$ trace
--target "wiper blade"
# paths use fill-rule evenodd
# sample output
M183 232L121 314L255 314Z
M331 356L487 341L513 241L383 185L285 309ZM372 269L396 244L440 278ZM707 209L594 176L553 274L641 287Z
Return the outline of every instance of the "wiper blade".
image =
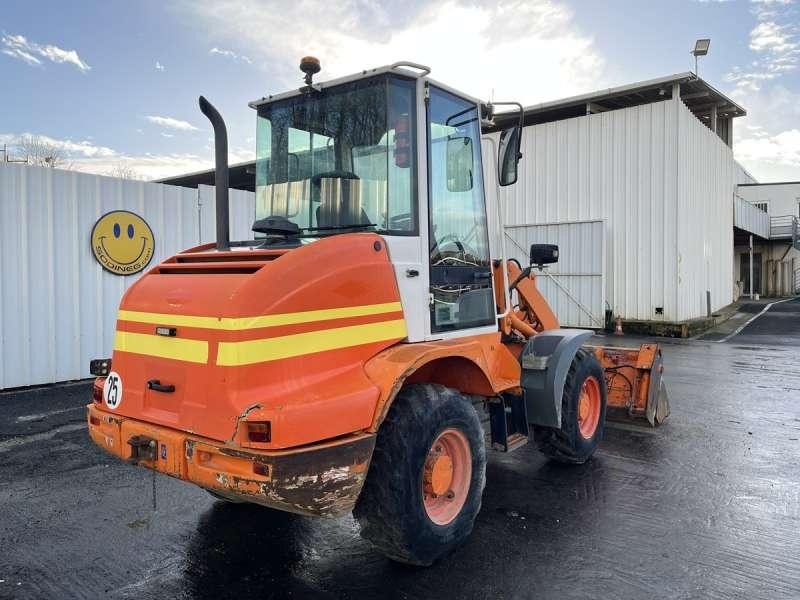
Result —
M370 223L362 223L360 224L352 224L336 226L317 227L313 227L303 228L303 231L324 231L363 228L372 227L376 227L376 224Z

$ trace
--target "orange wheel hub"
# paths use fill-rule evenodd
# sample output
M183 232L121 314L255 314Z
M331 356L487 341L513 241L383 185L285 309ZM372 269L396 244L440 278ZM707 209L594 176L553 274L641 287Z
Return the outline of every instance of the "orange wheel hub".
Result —
M601 404L601 396L599 384L596 378L592 377L588 377L583 383L581 389L578 406L578 426L581 436L585 439L591 439L595 432L599 423Z
M472 457L469 443L465 435L458 429L450 428L441 432L435 439L427 455L423 471L423 498L426 514L436 525L446 525L454 520L462 508L467 498L470 486Z

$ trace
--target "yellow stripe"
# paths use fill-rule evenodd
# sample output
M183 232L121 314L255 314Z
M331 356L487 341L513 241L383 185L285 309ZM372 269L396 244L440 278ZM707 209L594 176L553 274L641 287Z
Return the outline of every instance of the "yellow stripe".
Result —
M181 315L120 310L118 314L118 320L151 324L204 328L208 329L233 331L312 322L371 315L402 311L402 306L400 302L378 304L280 314L235 318Z
M154 335L117 331L114 344L114 350L138 354L179 360L196 363L208 363L208 342L204 341Z
M404 319L399 319L374 323L344 327L264 339L235 342L220 342L218 347L217 366L237 366L276 360L330 350L339 349L381 341L405 338L407 333Z

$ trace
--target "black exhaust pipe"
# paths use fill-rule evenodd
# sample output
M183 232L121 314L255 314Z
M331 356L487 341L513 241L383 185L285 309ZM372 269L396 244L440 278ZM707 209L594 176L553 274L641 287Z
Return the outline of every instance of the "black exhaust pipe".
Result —
M215 178L216 200L216 245L218 250L228 250L230 246L229 207L229 180L227 132L225 122L215 107L204 97L199 96L199 105L201 110L211 123L214 129L215 145Z

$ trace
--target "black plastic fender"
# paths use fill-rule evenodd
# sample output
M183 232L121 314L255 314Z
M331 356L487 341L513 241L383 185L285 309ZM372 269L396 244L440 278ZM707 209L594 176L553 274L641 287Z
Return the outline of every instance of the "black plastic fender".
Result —
M559 329L545 331L529 338L520 356L521 372L521 383L526 405L528 421L532 424L557 428L561 427L561 415L562 399L566 376L575 355L583 343L594 334L590 331L577 329Z

